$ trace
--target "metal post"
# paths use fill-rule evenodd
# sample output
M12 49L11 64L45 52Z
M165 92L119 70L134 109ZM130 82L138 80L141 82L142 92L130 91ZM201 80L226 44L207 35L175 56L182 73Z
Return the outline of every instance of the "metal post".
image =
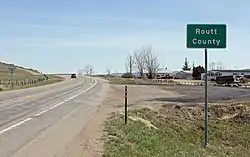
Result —
M204 117L204 137L205 135L204 143L205 141L204 146L206 147L208 143L208 84L207 75L208 71L207 69L208 65L207 56L207 49L205 49L205 102Z
M127 124L127 86L125 86L125 124Z
M130 64L129 62L130 70L130 77L132 77L132 56L130 56Z

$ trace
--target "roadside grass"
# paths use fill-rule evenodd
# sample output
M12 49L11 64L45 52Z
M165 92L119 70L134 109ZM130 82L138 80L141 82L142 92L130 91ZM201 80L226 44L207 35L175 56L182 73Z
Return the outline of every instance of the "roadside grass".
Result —
M163 86L167 85L160 82L150 80L144 79L146 80L140 79L125 78L117 77L102 77L102 78L107 80L111 83L109 84L122 84L126 85L127 83L127 85L131 84L142 85L157 85ZM195 82L194 80L190 82L190 80L185 81L181 80L177 80L169 79L167 84L173 85L174 83L181 82L181 81L187 84L181 84L184 85L193 85L195 84L190 84L193 83L199 83L195 85L198 85L198 84L202 82Z
M102 77L102 78L107 80L111 83L109 84L139 84L139 81L134 79L127 78L115 77Z
M209 119L209 144L206 149L203 146L203 122L202 118L184 118L180 115L174 116L165 116L164 112L156 111L146 108L129 111L128 115L134 117L140 117L150 122L159 129L150 128L141 121L133 121L129 119L127 125L124 124L124 116L120 115L113 116L108 119L105 124L104 145L104 157L168 157L173 156L180 157L184 156L201 157L213 156L220 157L247 157L250 153L250 124L238 123L228 120Z
M20 80L26 78L33 78L38 75L39 75L39 72L36 70L30 68L26 68L19 66L15 65L15 70L13 72L13 77L14 79L18 79ZM10 76L9 64L0 62L0 80L6 80L10 79L11 74ZM36 75L32 74L34 73L38 74Z
M7 88L0 91L3 91L16 90L28 88L42 86L51 84L58 83L66 79L58 76L51 75L47 77L50 79L42 81L35 84L30 85L18 86L20 87Z
M141 79L126 78L118 77L102 77L102 78L107 80L111 83L109 84L129 84L144 85L165 85L157 82L155 82L151 81L153 80Z
M17 68L13 74L13 79L20 79L29 78L33 78L36 76L22 69L18 68ZM9 71L3 70L0 69L0 80L6 80L10 79L11 75L10 75Z
M33 87L47 85L61 82L61 81L65 80L65 78L57 76L51 75L52 76L48 76L48 80L42 81L36 84L30 86L28 87Z
M0 91L13 90L14 90L33 87L46 85L55 83L60 82L64 80L64 78L58 76L52 75L48 75L48 78L50 79L42 81L35 84L26 85L20 86L16 86L11 88L7 86L8 87L3 87L3 85L4 83L9 81L11 77L9 69L9 64L4 63L0 62ZM12 76L13 81L21 81L25 79L31 80L40 77L42 77L42 74L39 74L39 72L37 70L24 68L25 67L15 66L15 69Z
M198 83L203 82L205 81L203 80L198 80L184 79L170 79L177 82L200 82Z
M163 84L151 81L152 80L135 79L129 78L113 77L100 77L107 80L111 83L109 84L122 84L126 85L124 84L130 85L128 84L145 85L166 85L164 84ZM182 84L183 85L197 85L195 86L202 84L200 83L204 83L204 81L202 80L196 80L180 79L169 79L168 81L170 84L176 82L174 83L178 83L178 82ZM209 81L208 84L212 86L216 85L216 83L214 82ZM247 82L248 87L250 84L250 82Z

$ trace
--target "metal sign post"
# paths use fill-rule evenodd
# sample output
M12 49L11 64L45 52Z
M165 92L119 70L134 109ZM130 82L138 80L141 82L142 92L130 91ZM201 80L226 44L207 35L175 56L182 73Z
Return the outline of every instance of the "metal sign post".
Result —
M207 48L225 49L227 44L226 33L226 25L224 24L188 24L187 27L187 39L186 44L187 48L200 48L205 49L205 92L204 96L205 98L204 103L205 101L204 110L204 146L206 147L208 143L208 81L207 76L208 70Z
M204 142L205 147L208 143L208 87L207 72L208 63L207 59L208 61L207 56L207 49L205 49L205 86L204 84L205 88L205 102L204 117L204 139L205 137Z
M124 101L125 107L124 105L125 109L124 107L125 111L125 124L127 124L127 86L125 86L125 100L124 98L125 103Z

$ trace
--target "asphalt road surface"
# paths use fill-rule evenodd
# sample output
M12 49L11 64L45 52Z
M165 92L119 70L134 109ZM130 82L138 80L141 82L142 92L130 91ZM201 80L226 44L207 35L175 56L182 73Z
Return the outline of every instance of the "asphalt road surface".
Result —
M107 85L95 80L88 78L81 78L77 79L69 80L57 84L33 88L14 91L0 92L0 157L8 157L12 156L19 157L35 157L68 156L67 152L70 147L70 143L81 131L94 116L97 110L97 109L105 95L107 89Z

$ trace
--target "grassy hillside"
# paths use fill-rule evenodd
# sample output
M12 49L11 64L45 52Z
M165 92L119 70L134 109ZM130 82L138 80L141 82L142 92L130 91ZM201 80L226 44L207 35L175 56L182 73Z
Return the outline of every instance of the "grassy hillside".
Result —
M32 69L28 69L20 66L16 66L15 64L15 69L14 71L12 80L10 82L11 75L9 69L9 64L4 63L0 62L0 91L5 90L10 90L23 88L27 88L31 87L44 85L51 84L58 82L60 82L64 80L64 78L55 76L50 76L52 75L47 76L47 78L41 73L36 70Z
M31 69L26 69L22 67L18 66L15 65L16 70L15 68L13 75L13 78L18 79L30 78L34 78L35 76L33 73L39 73L38 72L38 71ZM9 64L4 63L0 62L0 80L6 80L10 78ZM32 71L30 72L28 71ZM32 72L33 72L32 74L31 72Z

